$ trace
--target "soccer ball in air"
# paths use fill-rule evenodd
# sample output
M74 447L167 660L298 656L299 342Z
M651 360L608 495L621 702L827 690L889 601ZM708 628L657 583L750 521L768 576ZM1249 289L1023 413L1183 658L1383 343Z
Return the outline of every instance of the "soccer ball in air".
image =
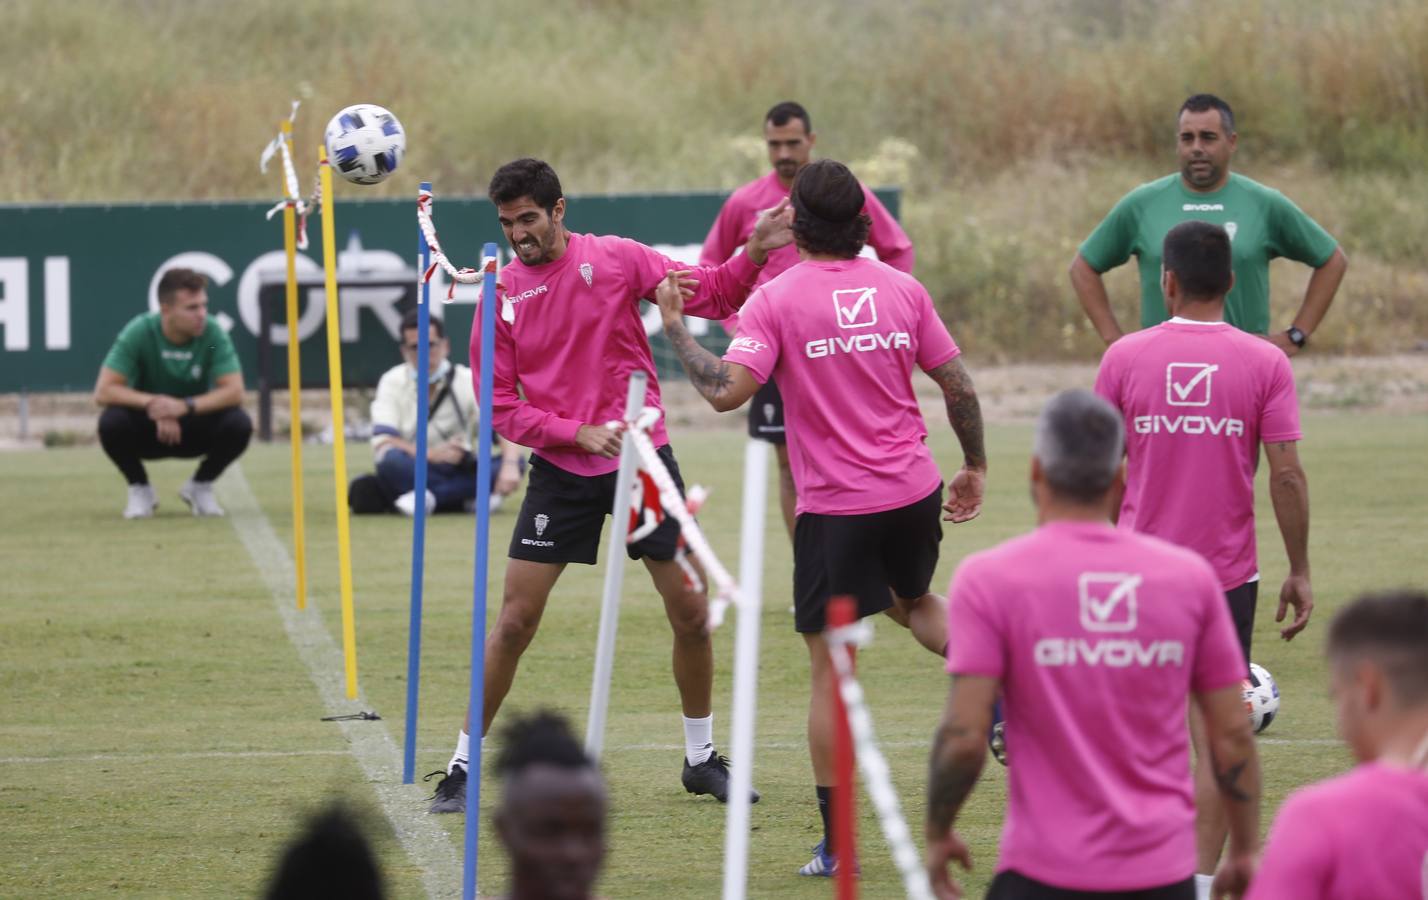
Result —
M1280 701L1279 689L1271 674L1260 665L1251 663L1249 678L1242 680L1243 694L1246 707L1254 732L1258 734L1266 729L1274 719L1279 709Z
M329 160L341 176L351 182L367 185L380 183L398 168L405 151L405 132L397 118L385 108L371 104L355 104L342 110L331 119L325 130L325 143Z

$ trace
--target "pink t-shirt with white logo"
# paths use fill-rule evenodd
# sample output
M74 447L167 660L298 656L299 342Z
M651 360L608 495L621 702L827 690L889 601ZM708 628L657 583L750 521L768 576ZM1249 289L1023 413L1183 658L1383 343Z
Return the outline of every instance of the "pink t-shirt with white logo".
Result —
M1186 714L1190 695L1239 685L1245 665L1218 580L1203 558L1167 542L1095 522L1057 521L964 560L954 575L949 594L948 672L997 678L1002 686L1007 746L1010 753L1008 805L997 867L1064 889L1095 891L1139 890L1185 880L1195 869L1194 809Z
M742 254L717 267L693 267L671 260L639 242L619 237L570 234L566 251L557 261L530 267L516 260L500 271L501 293L513 303L515 324L506 323L497 309L492 424L499 435L536 451L542 458L573 474L592 476L616 471L619 461L589 454L574 444L581 424L600 425L623 418L629 377L635 370L649 373L645 405L662 410L656 372L638 301L652 297L669 270L694 268L700 285L685 307L690 315L721 319L740 308L760 270ZM480 317L472 329L470 348L474 379L479 387ZM662 417L650 435L658 447L668 442Z
M775 170L739 188L727 199L706 238L700 256L701 265L714 266L731 258L748 241L760 211L775 207L789 196L789 191L783 187ZM864 185L865 206L863 211L871 218L867 243L877 254L878 259L903 272L911 273L915 259L914 249L907 234L873 193ZM800 262L796 245L790 244L770 252L766 263L759 274L755 286L761 286ZM737 330L738 314L723 321L726 331L732 334Z
M876 260L858 258L838 261L804 261L756 290L743 308L738 337L729 346L723 359L746 367L761 384L774 377L783 396L789 458L798 496L797 513L852 515L891 510L922 499L940 486L941 476L925 442L927 431L911 381L914 366L930 371L960 354L924 287L912 277Z
M1254 579L1258 571L1254 523L1254 479L1262 443L1291 442L1302 439L1293 373L1286 355L1272 343L1223 323L1206 324L1176 319L1120 338L1105 351L1094 390L1118 408L1126 421L1127 484L1119 519L1120 527L1152 534L1197 551L1213 565L1224 589L1229 590Z
M1274 822L1247 900L1421 900L1428 895L1428 771L1370 762L1336 778L1298 790L1286 800Z

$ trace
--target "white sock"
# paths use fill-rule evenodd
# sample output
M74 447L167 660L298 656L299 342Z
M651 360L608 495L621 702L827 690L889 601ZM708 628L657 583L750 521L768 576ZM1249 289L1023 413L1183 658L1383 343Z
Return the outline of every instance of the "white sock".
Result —
M1210 900L1213 875L1206 875L1198 873L1194 875L1196 896L1197 900Z
M469 762L469 734L464 729L459 735L455 752L448 766L448 773L450 773L454 767L459 766L464 769L468 768Z
M686 744L686 758L690 765L698 765L706 761L713 754L713 714L702 718L682 717Z

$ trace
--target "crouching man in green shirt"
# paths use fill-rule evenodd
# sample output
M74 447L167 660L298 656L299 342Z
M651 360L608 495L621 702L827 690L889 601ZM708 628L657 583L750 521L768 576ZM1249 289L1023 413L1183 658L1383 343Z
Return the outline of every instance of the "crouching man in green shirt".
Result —
M128 498L124 518L149 518L158 504L141 460L170 457L203 458L193 476L178 492L196 516L220 516L225 513L213 496L213 481L245 451L252 433L252 421L240 407L244 388L240 367L232 342L221 326L207 315L206 277L189 269L177 268L164 272L158 286L159 311L138 315L124 327L101 365L94 397L103 408L98 427L101 445L128 481Z
M1229 170L1238 138L1230 105L1214 95L1197 94L1184 101L1178 118L1178 149L1181 172L1144 184L1124 196L1080 247L1069 274L1080 303L1107 345L1124 333L1110 306L1102 274L1137 256L1141 286L1141 327L1151 327L1168 318L1160 287L1162 243L1170 228L1187 220L1203 220L1223 227L1231 237L1234 286L1225 299L1225 320L1244 331L1265 336L1292 356L1302 349L1327 312L1348 265L1337 241L1282 193ZM1295 260L1314 268L1300 309L1288 326L1271 330L1269 303L1269 261L1279 256Z

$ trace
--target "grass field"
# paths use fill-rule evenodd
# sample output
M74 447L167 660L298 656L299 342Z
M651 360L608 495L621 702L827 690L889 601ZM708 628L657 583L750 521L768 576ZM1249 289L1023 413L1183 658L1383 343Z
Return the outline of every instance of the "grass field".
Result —
M318 720L329 713L278 613L291 599L273 596L263 577L283 570L284 560L251 556L243 543L270 523L281 543L291 540L286 448L257 445L221 484L229 520L193 520L174 495L189 466L171 461L151 466L163 503L154 521L121 521L122 484L96 447L5 455L3 622L0 640L0 896L254 896L300 814L333 797L347 797L366 811L394 897L423 896L422 873L379 812L375 785L354 758L340 726ZM1318 611L1309 631L1291 646L1274 639L1271 600L1262 601L1255 657L1276 675L1285 694L1281 716L1265 735L1266 824L1287 790L1344 769L1348 757L1335 742L1319 650L1327 616L1363 588L1428 583L1420 530L1424 500L1421 458L1428 422L1419 416L1311 414L1303 450L1315 509L1312 546ZM605 765L613 801L611 850L601 891L612 898L717 896L721 866L723 807L687 796L677 781L681 740L676 697L667 673L668 634L658 602L641 573L628 571ZM754 809L750 896L822 897L830 887L791 875L818 836L802 739L807 665L785 608L791 556L770 509L756 782L765 797ZM465 517L441 517L430 528L418 773L444 766L459 725L468 676L472 525ZM362 703L385 717L349 729L386 729L399 749L404 711L410 530L407 520L356 519L353 531ZM947 684L936 663L891 623L882 623L862 666L872 710L908 815L918 832L926 752ZM583 728L602 570L573 566L560 586L506 708L555 706ZM936 583L943 587L961 556L1024 530L1032 522L1024 483L1030 424L1013 422L989 429L990 493L982 519L948 531ZM681 430L674 437L687 477L715 489L703 518L717 550L736 560L741 438L736 430ZM338 635L331 454L310 446L307 461L311 589L321 625ZM978 893L993 869L1004 794L1004 773L989 767L962 820L979 865L967 882ZM899 896L898 881L864 801L863 894L870 898ZM1272 597L1286 566L1261 483L1260 541L1266 593ZM727 744L731 630L717 636L716 736ZM511 517L508 511L493 523L492 589L498 593ZM490 894L503 886L503 864L489 843L483 845L481 886ZM396 791L400 808L420 815L422 791ZM436 819L460 854L462 818ZM953 441L942 427L933 446L949 471ZM361 446L352 449L352 472L369 462ZM450 867L427 877L457 883Z

